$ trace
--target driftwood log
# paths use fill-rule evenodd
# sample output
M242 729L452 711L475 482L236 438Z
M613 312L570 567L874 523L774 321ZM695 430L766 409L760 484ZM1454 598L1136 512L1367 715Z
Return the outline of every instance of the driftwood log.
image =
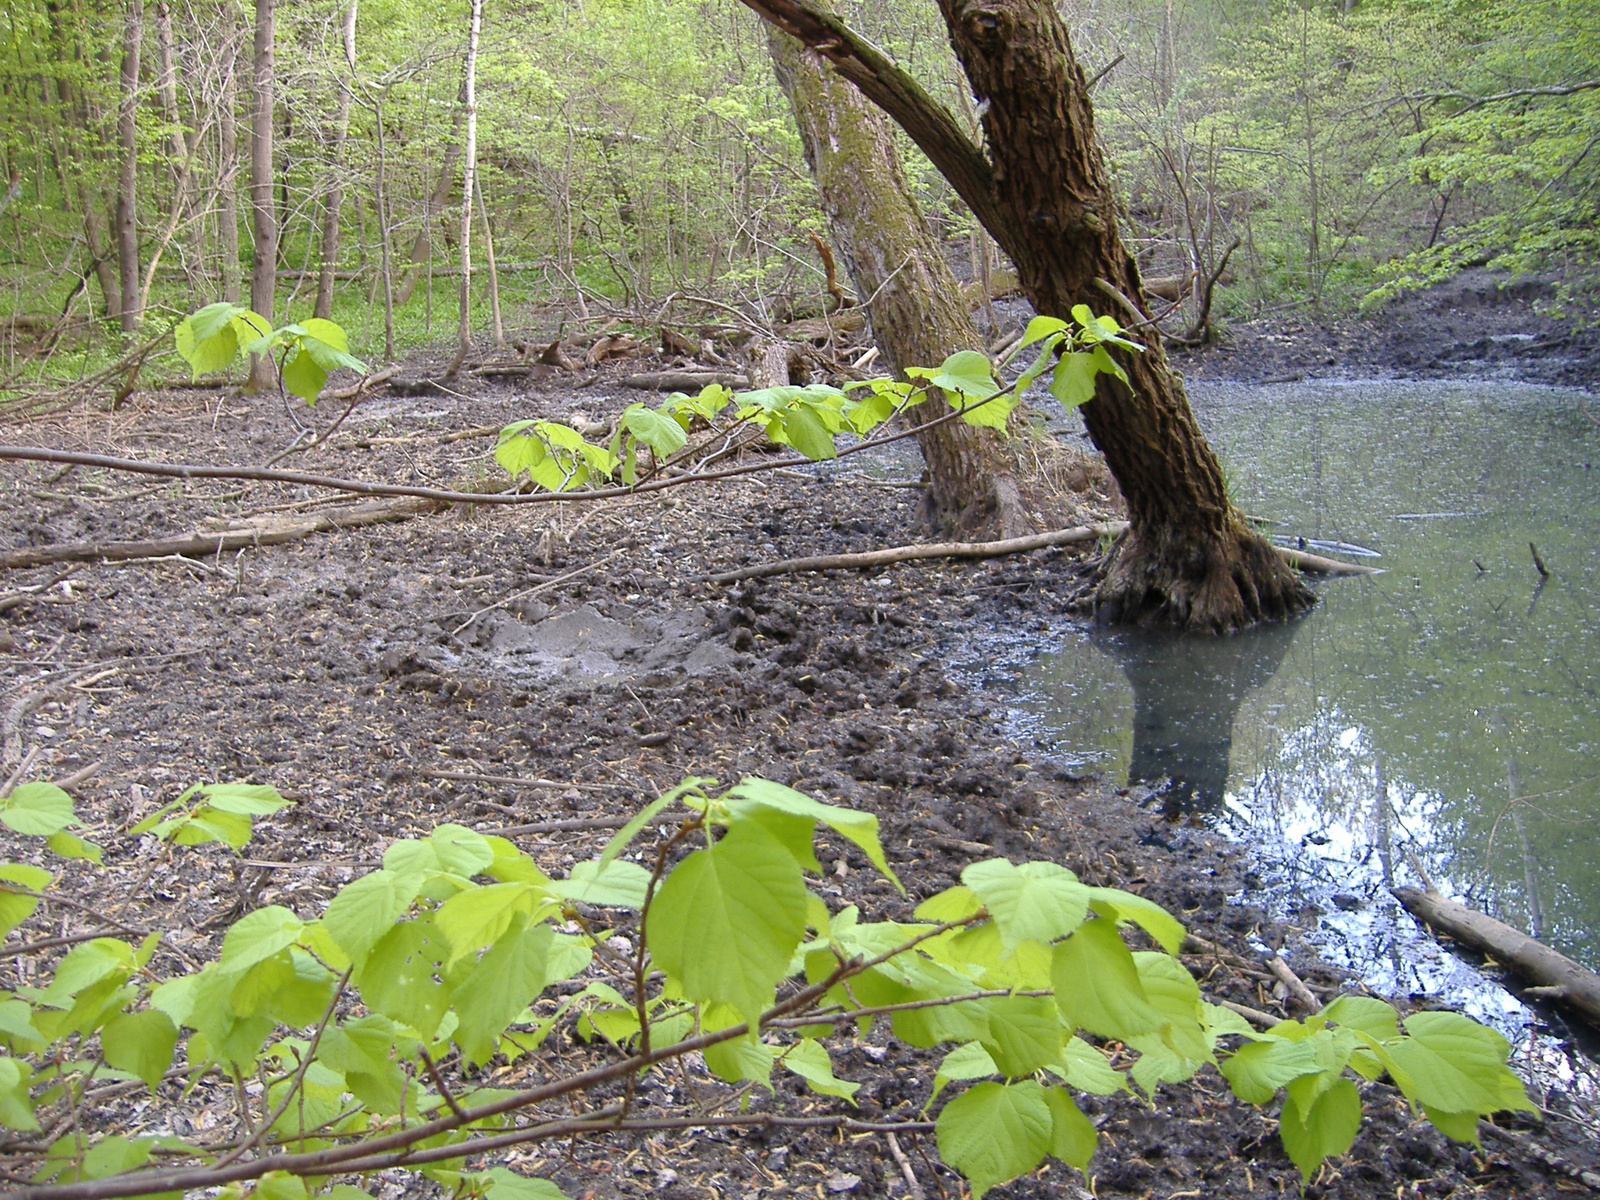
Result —
M1393 888L1392 893L1413 915L1434 929L1484 953L1536 984L1525 991L1528 996L1558 1002L1582 1014L1590 1022L1600 1027L1600 976L1524 933L1492 917L1447 898L1436 891L1411 888Z

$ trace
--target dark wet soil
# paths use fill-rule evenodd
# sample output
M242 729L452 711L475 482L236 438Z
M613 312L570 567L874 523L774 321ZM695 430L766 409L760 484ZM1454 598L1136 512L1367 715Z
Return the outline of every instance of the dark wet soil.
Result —
M1600 386L1600 311L1582 303L1559 303L1555 279L1535 275L1514 280L1476 268L1428 291L1407 295L1371 314L1343 319L1305 312L1223 324L1213 345L1193 349L1173 348L1172 357L1190 379L1289 382L1318 377L1499 378L1592 390Z
M88 836L106 846L106 871L71 865L59 886L105 917L169 933L157 970L186 970L247 907L278 902L311 917L353 875L376 865L387 842L451 819L484 829L626 815L686 775L762 775L880 815L891 860L913 898L905 902L841 844L822 850L826 895L895 918L981 857L1046 858L1166 904L1210 945L1185 958L1211 998L1297 1015L1253 944L1282 944L1288 929L1231 900L1241 889L1239 852L1104 779L1079 777L1005 737L1001 700L967 692L942 669L948 646L997 628L1041 632L1062 610L1084 567L1059 551L971 565L936 563L715 586L699 577L755 561L898 544L924 538L916 513L914 456L822 471L787 472L584 508L569 504L463 509L211 558L90 564L0 616L6 773L33 754L28 779L88 775L75 787ZM1057 1164L1000 1191L1007 1197L1224 1197L1292 1193L1299 1182L1266 1114L1236 1101L1211 1071L1154 1098L1085 1099L1103 1137L1087 1179ZM881 1135L724 1131L512 1156L509 1165L553 1178L573 1197L908 1196L908 1183ZM282 465L346 476L441 485L495 475L490 438L447 435L536 415L604 420L634 398L603 372L587 389L572 375L524 385L468 380L445 394L375 397L329 443ZM1449 1143L1405 1109L1391 1087L1365 1087L1369 1123L1349 1156L1333 1161L1307 1192L1316 1197L1544 1196L1584 1190L1553 1158L1594 1167L1595 1149L1565 1117L1563 1095L1541 1096L1547 1117L1467 1148ZM0 547L158 536L324 497L276 485L163 481L8 462ZM116 414L84 408L0 433L4 440L169 460L262 463L294 436L277 400L211 392L141 393ZM124 831L193 782L270 782L298 803L260 824L241 857L213 845L175 851ZM935 1059L874 1038L839 1045L838 1071L860 1083L864 1118L911 1117L928 1098ZM126 1115L129 1129L229 1127L232 1096L207 1089ZM518 841L552 872L597 852L608 830L524 834ZM603 1053L556 1035L537 1056L485 1071L497 1086ZM965 1195L926 1135L903 1146L925 1200ZM676 1110L720 1093L661 1074L651 1103ZM0 596L58 577L63 568L35 568L0 579ZM1323 995L1352 985L1311 961L1294 964ZM79 912L51 910L50 934L88 927ZM775 1105L819 1102L781 1089Z

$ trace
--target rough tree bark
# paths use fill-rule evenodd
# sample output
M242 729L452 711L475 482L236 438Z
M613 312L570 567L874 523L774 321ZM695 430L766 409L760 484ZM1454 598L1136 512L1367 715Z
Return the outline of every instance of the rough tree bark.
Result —
M274 60L275 19L274 0L255 0L253 71L251 91L251 140L250 195L254 241L250 307L270 324L274 318L274 301L278 252L273 170L275 83ZM276 375L270 356L261 355L252 364L250 386L257 389L271 385Z
M822 58L789 35L770 28L769 47L778 79L789 99L836 247L844 258L858 293L867 306L874 337L891 370L936 365L958 349L985 349L965 304L963 291L909 192L889 122L852 87L827 70ZM954 422L921 432L917 439L930 473L925 512L936 529L965 538L980 535L1009 539L1032 531L1007 443L997 432Z
M1111 183L1095 137L1087 81L1074 58L1067 32L1050 0L938 0L950 37L983 113L986 154L913 79L835 17L803 0L743 0L762 17L809 45L907 130L1017 266L1021 287L1039 312L1066 318L1080 302L1131 327L1147 348L1143 354L1119 354L1132 389L1103 374L1083 417L1127 501L1132 528L1113 551L1097 595L1097 612L1105 620L1220 632L1295 614L1310 606L1314 596L1228 501L1219 465L1196 424L1180 382L1169 367L1143 297L1137 266L1119 238Z

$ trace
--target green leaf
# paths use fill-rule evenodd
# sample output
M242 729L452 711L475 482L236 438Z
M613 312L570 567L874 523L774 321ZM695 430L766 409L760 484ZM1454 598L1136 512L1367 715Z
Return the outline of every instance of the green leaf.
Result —
M1055 368L1049 388L1050 393L1067 409L1073 409L1093 399L1098 368L1093 353L1075 352L1062 355Z
M41 1004L63 1009L69 1008L74 997L109 978L115 978L118 984L127 978L134 966L132 947L116 939L96 938L71 949L58 964L52 981L38 999Z
M1308 1182L1326 1157L1346 1153L1360 1128L1361 1102L1354 1082L1340 1077L1316 1098L1309 1111L1303 1113L1294 1103L1286 1103L1280 1116L1280 1135L1285 1150Z
M1064 1030L1051 997L1007 996L986 1001L989 1031L982 1041L999 1073L1014 1078L1027 1075L1059 1060L1061 1054Z
M1019 867L1004 859L991 859L969 865L962 873L962 883L978 896L1000 929L1003 943L1008 950L1025 940L1050 943L1075 931L1088 915L1089 891L1070 870L1049 862L1028 862Z
M548 457L548 452L543 441L531 432L533 421L520 421L506 427L501 433L494 452L495 459L508 474L515 476L525 471L531 473L542 465Z
M53 874L41 868L24 864L0 863L0 936L4 936L34 913L41 901L38 896L25 894L5 887L5 883L15 884L35 892L43 891L53 881Z
M425 1039L432 1039L449 1004L450 990L436 977L442 973L451 948L429 917L393 925L366 953L356 980L364 1003L372 1010L413 1028Z
M520 1176L505 1167L494 1167L476 1178L487 1179L486 1193L490 1200L566 1200L565 1196L555 1184L545 1179Z
M102 1049L110 1066L135 1074L154 1091L171 1065L178 1037L178 1031L168 1016L159 1010L150 1009L137 1012L119 1014L106 1024L100 1033Z
M1475 1112L1446 1112L1424 1104L1424 1112L1430 1122L1445 1135L1457 1141L1481 1146L1481 1141L1478 1135L1478 1126L1479 1114Z
M275 904L250 913L231 926L225 936L218 964L220 969L233 974L241 974L249 968L295 943L306 926L292 910Z
M1124 369L1112 358L1104 346L1096 346L1092 353L1094 364L1098 372L1112 375L1126 385L1131 386L1130 380Z
M1065 1089L1052 1087L1045 1089L1045 1095L1052 1117L1051 1143L1049 1153L1054 1157L1085 1172L1097 1146L1097 1132L1093 1124L1077 1106Z
M1270 1040L1247 1043L1232 1055L1221 1060L1219 1068L1228 1081L1235 1095L1246 1102L1259 1105L1267 1103L1280 1087L1301 1076L1320 1069L1315 1049L1303 1041Z
M700 793L705 786L715 786L716 780L690 776L648 804L633 817L607 842L598 861L602 867L617 857L660 812L691 792Z
M468 878L483 872L494 862L495 854L489 842L482 834L460 825L447 823L434 829L427 840L434 851L441 869L448 873Z
M343 347L333 345L315 336L308 331L299 338L300 354L307 355L325 372L343 368L359 373L365 373L368 369L367 364L349 353Z
M652 874L637 864L621 859L614 859L602 867L598 861L579 862L572 869L568 880L551 883L551 890L564 898L610 907L642 908Z
M738 802L747 802L794 815L813 819L826 825L861 849L876 868L904 894L904 889L887 863L880 840L878 818L870 813L823 804L791 788L757 777L746 777L728 792L725 799L730 801L730 810L737 811Z
M1094 887L1088 889L1091 908L1100 915L1109 917L1119 923L1131 922L1140 926L1171 955L1179 954L1186 931L1183 926L1164 909L1141 896L1115 888Z
M1135 961L1111 920L1095 919L1081 926L1072 936L1055 946L1050 973L1058 1004L1070 1027L1086 1029L1103 1037L1124 1039L1159 1031L1166 1023L1147 998Z
M782 429L786 440L797 451L812 461L830 460L838 456L833 436L815 409L803 403L798 403L782 417Z
M1030 1080L1012 1084L980 1083L944 1106L935 1124L940 1158L961 1172L971 1183L973 1200L979 1200L993 1186L1034 1170L1054 1145L1054 1115L1042 1085Z
M219 334L223 329L231 325L235 318L248 314L254 316L250 310L238 304L226 301L219 301L202 307L183 322L189 325L196 342L204 342Z
M962 1045L947 1054L942 1061L935 1075L934 1084L929 1100L930 1105L948 1082L987 1078L1000 1073L994 1061L981 1042L973 1041Z
M498 941L518 917L532 917L541 911L554 907L554 902L544 886L524 881L472 888L458 893L440 906L435 917L436 924L451 944L451 964Z
M811 1089L820 1094L841 1097L854 1104L854 1096L861 1084L839 1080L834 1074L830 1057L825 1047L815 1039L805 1038L795 1044L783 1058L783 1065L806 1081Z
M0 822L18 833L37 836L47 836L57 833L69 825L76 825L73 802L69 794L52 783L37 781L17 786L4 801L0 801Z
M1407 1017L1403 1023L1407 1037L1386 1047L1391 1058L1409 1077L1415 1101L1442 1111L1491 1113L1502 1109L1533 1109L1523 1086L1505 1065L1510 1046L1499 1033L1454 1012L1420 1012Z
M287 391L304 399L308 405L314 405L328 377L328 371L318 363L305 347L301 346L290 355L282 370L282 383Z
M298 1177L282 1171L272 1171L263 1175L255 1188L254 1197L258 1200L307 1200L308 1194L303 1180Z
M796 861L772 835L753 823L737 824L709 850L698 850L679 863L663 882L649 914L647 940L656 963L680 983L685 996L694 1002L727 1002L753 1023L772 1002L777 981L783 977L806 928L806 893Z
M90 1180L104 1178L136 1170L147 1162L155 1145L155 1139L130 1139L122 1135L112 1135L103 1138L93 1145L83 1157L80 1178Z
M392 1021L380 1016L369 1016L328 1027L319 1046L319 1060L343 1075L349 1091L361 1102L378 1114L391 1115L399 1112L407 1079L396 1058L396 1029Z
M1072 1036L1064 1040L1060 1062L1047 1068L1075 1089L1097 1095L1111 1095L1128 1089L1127 1078L1122 1072L1111 1067L1102 1053L1080 1037Z
M0 1002L0 1036L26 1042L44 1043L49 1040L32 1023L33 1010L26 1001L14 997Z
M1330 1022L1365 1033L1381 1042L1394 1041L1400 1037L1397 1012L1391 1004L1374 998L1347 994L1338 997L1324 1007L1319 1015Z
M321 923L333 939L353 962L359 963L372 947L409 909L420 890L422 880L416 875L402 875L384 868L357 879L343 887L326 909Z
M753 1034L746 1035L704 1048L703 1053L707 1068L720 1079L729 1083L754 1081L770 1089L770 1077L775 1058L774 1051Z
M1145 993L1152 1006L1165 1020L1165 1027L1160 1030L1160 1039L1176 1053L1196 1064L1213 1059L1197 984L1184 965L1176 959L1162 953L1143 951L1133 955ZM1138 1041L1139 1048L1144 1049L1144 1041Z
M238 343L231 319L241 310L239 306L226 302L220 302L205 307L181 321L174 331L175 344L178 352L191 366L194 378L226 369L237 357Z
M455 1009L460 1022L454 1036L465 1058L472 1063L485 1063L495 1051L500 1033L530 1005L545 987L547 958L553 931L544 923L529 927L522 918L496 942L455 990Z
M640 404L627 406L622 415L621 426L654 451L658 457L665 458L683 447L687 441L687 435L682 425L671 416Z
M340 352L348 352L349 348L346 331L335 322L323 318L311 317L301 322L306 334Z
M919 904L913 914L922 919L944 924L964 920L977 914L983 906L981 900L973 890L964 886L956 886L938 893Z
M101 846L67 832L61 831L48 836L47 844L53 852L65 858L91 861L98 865L103 865Z
M1001 389L994 379L992 364L986 355L974 350L963 350L950 355L929 379L932 385L948 392L957 392L969 399L986 399L997 394Z
M1024 332L1024 336L1018 345L1020 349L1070 328L1067 322L1051 316L1036 316L1030 320Z
M271 815L295 803L285 798L274 788L268 785L257 785L234 783L219 783L200 786L195 791L207 801L210 807L224 812L254 816Z
M15 1058L7 1056L0 1056L0 1125L19 1132L31 1132L40 1130L40 1126L35 1116L29 1092L29 1085L32 1075L31 1067Z

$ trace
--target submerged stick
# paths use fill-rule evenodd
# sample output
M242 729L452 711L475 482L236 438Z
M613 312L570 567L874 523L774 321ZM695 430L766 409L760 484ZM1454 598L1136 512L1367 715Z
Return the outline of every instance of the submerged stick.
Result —
M1537 986L1527 989L1527 995L1564 1004L1600 1027L1600 976L1510 925L1447 898L1437 892L1411 888L1393 888L1392 893L1418 920L1488 955L1532 981Z

